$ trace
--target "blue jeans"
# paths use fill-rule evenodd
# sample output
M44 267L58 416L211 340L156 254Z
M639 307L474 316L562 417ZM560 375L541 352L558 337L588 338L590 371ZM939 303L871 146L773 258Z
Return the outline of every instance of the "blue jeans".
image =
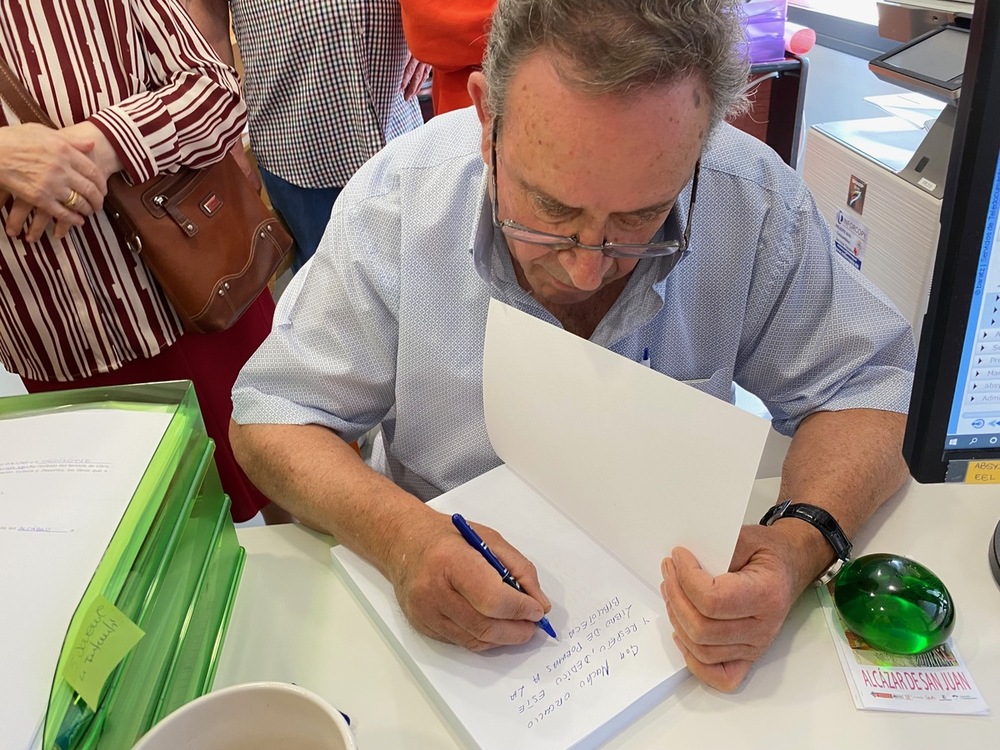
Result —
M263 184L274 208L281 216L291 231L295 242L295 256L292 270L297 271L312 257L327 226L333 205L341 191L341 187L319 188L303 188L287 181L263 169L260 169Z

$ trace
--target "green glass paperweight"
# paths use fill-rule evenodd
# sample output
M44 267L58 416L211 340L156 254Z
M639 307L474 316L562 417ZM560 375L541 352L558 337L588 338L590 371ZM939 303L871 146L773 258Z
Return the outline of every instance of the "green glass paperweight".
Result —
M874 648L897 654L918 654L932 649L945 642L952 631L955 620L955 608L951 595L940 579L926 567L908 558L887 554L870 554L858 558L845 565L835 580L834 597L835 606L848 627Z

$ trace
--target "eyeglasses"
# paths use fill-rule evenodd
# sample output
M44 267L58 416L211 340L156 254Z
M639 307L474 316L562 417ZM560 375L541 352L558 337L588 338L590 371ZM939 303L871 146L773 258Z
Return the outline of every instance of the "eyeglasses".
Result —
M700 169L700 160L696 164L693 176L685 228L681 238L649 243L621 243L604 241L601 245L588 245L580 242L578 235L568 236L554 234L529 228L515 221L498 219L499 210L496 162L496 144L498 128L498 118L494 118L492 129L491 146L491 177L493 192L492 212L494 226L501 230L504 236L513 240L546 247L559 251L577 248L601 252L607 257L627 258L660 257L689 252L688 247Z

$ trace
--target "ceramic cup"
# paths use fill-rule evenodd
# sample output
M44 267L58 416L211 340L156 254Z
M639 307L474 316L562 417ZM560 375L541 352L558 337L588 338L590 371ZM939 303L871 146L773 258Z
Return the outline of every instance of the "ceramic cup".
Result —
M164 718L139 740L133 750L272 750L276 748L294 748L298 750L357 750L353 735L342 714L313 692L292 684L276 682L258 682L232 686L209 693L179 708Z

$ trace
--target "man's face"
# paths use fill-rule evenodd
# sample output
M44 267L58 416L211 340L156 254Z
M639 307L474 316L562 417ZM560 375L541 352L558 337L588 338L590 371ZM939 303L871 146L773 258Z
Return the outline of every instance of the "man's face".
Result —
M577 237L580 243L599 246L603 241L646 243L653 238L691 176L709 126L712 105L699 81L692 79L629 98L584 96L564 85L543 53L527 59L510 83L506 110L496 144L498 220L510 220L544 232ZM520 284L544 305L571 305L584 302L609 284L631 273L638 259L611 258L598 251L582 249L556 250L507 238ZM484 119L483 158L489 164L491 120Z

